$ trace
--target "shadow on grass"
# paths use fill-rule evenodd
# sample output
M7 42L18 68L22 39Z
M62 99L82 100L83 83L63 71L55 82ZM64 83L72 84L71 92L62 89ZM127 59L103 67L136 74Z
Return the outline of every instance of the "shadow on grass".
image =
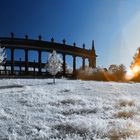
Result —
M0 86L0 89L4 89L17 88L23 88L25 86L19 85L10 85L6 86Z
M55 129L60 133L56 135L58 136L57 137L65 138L67 135L71 135L75 134L80 136L84 138L85 138L87 134L88 136L90 132L89 131L87 128L78 127L73 125L67 124L60 124L53 126L52 130L53 129L54 130Z
M50 105L55 106L59 106L64 105L62 106L76 105L85 105L85 103L81 100L69 99L65 99L57 102L49 102Z
M56 84L52 82L48 82L47 85L54 85Z
M86 109L82 108L84 109L74 110L68 110L61 113L66 116L75 114L80 115L93 114L97 113L98 110L96 108L94 109Z

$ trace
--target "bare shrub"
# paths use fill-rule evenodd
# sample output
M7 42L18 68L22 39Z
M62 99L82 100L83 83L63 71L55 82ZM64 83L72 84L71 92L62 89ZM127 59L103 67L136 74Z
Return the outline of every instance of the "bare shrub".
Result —
M118 140L125 139L129 137L136 137L140 136L140 130L138 129L133 125L129 123L128 123L125 128L117 128L113 127L108 133L108 136L107 137L111 140Z
M109 75L107 71L101 70L99 70L95 72L90 73L86 71L79 69L77 72L77 79L86 80L93 80L102 81L106 81L110 80L108 79Z
M135 114L135 112L133 111L121 111L117 113L114 115L118 118L132 118Z

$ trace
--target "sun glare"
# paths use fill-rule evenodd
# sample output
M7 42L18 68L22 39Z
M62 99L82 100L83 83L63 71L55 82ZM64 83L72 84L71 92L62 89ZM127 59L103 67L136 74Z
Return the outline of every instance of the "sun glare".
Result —
M136 66L138 65L134 66L134 68L132 70L134 74L136 74L140 72L140 66Z
M127 71L126 75L126 79L129 80L130 80L136 76L140 73L140 66L137 65Z
M129 69L126 74L126 79L129 80L133 78L134 76L134 74L132 70L130 69Z

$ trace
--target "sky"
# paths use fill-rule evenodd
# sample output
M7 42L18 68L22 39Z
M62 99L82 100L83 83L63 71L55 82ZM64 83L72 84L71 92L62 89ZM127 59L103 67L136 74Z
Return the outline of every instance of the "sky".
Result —
M82 44L85 43L87 49L91 49L93 39L95 42L95 46L96 54L98 55L97 60L97 66L107 67L112 64L119 64L123 63L128 68L133 59L133 56L137 49L140 45L140 0L58 0L0 0L0 36L9 37L11 32L14 32L16 37L24 37L25 34L28 34L30 39L37 39L38 35L42 35L43 40L50 40L53 36L56 42L61 43L63 38L65 38L68 44L73 44L73 42L76 42L77 46L82 47Z

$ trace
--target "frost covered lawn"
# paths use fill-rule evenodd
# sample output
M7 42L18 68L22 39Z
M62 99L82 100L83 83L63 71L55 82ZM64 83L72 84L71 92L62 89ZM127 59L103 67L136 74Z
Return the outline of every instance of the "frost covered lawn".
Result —
M51 84L52 80L28 80L24 79L20 80L16 80L14 79L10 80L0 80L0 140L39 140L62 139L81 140L85 139L94 140L120 140L124 139L131 140L140 140L140 84L132 83L124 83L102 82L86 81L60 80L56 80L56 85Z

